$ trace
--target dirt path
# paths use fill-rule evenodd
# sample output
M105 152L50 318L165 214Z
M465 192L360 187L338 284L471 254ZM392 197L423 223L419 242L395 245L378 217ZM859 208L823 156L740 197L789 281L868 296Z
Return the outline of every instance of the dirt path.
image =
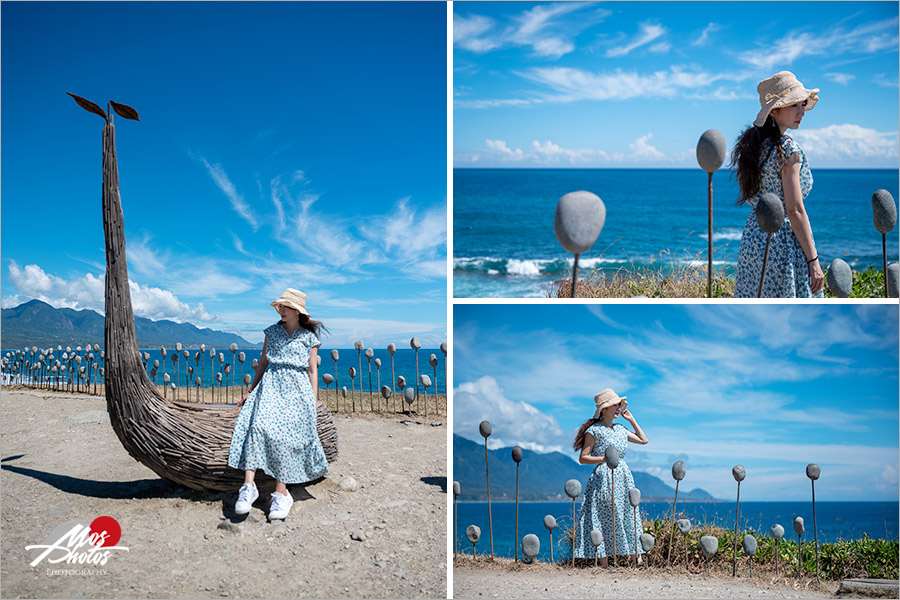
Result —
M631 599L692 598L719 599L746 598L784 598L805 600L832 598L837 585L827 584L820 590L808 588L795 589L756 578L752 581L727 577L696 575L653 569L651 573L622 569L610 570L581 568L569 569L547 564L519 565L508 559L497 559L494 564L480 557L476 564L470 559L455 560L453 575L453 594L455 599L493 598L569 599L627 598Z
M290 486L296 502L289 517L282 522L267 523L268 494L264 494L244 521L232 513L236 494L196 492L164 480L126 454L110 426L103 398L4 389L2 395L2 499L0 589L3 598L124 598L323 597L394 598L446 598L446 423L433 427L430 422L404 424L397 418L335 416L340 440L340 458L331 465L332 476L312 486ZM91 521L104 514L114 517L121 526L123 551L113 552L105 566L40 563L34 568L26 545L42 544L56 527L75 520ZM71 569L78 573L48 573L48 569Z

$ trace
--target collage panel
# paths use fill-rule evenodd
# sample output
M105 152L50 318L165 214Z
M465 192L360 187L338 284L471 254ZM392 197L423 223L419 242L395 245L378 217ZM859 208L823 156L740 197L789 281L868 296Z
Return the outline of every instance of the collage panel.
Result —
M2 319L0 519L0 597L16 598L447 598L448 323L447 318L447 6L433 2L2 2Z
M532 3L458 2L453 6L453 296L459 298L626 298L635 297L696 298L897 298L898 92L897 2L784 2L675 2Z
M900 394L898 384L898 306L891 304L606 304L458 304L454 305L453 484L453 598L481 598L487 589L500 598L727 598L773 594L802 598L831 598L839 590L856 596L866 585L888 595L896 591L898 543L898 442Z

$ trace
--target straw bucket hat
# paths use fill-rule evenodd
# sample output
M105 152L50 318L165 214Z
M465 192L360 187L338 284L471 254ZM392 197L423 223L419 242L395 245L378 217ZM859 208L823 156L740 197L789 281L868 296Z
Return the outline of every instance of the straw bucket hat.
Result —
M619 397L612 389L606 389L595 395L594 399L596 407L596 410L593 418L596 419L600 418L602 410L613 405L619 404L621 409L625 409L627 406L626 396Z
M282 294L281 297L270 303L271 306L276 307L282 305L298 310L301 313L310 316L305 307L306 298L306 294L295 289L291 288L287 288Z
M758 127L764 125L767 117L773 109L793 104L797 102L807 101L806 111L811 110L817 102L819 89L806 89L793 73L786 71L781 71L759 83L757 87L761 108L753 124Z

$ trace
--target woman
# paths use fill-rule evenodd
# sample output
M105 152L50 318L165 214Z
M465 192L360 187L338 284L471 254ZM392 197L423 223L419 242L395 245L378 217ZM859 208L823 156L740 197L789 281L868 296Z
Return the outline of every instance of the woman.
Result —
M239 514L248 513L259 494L254 482L256 469L262 469L276 480L276 488L272 496L269 519L285 519L294 501L285 485L310 481L329 474L326 457L318 436L316 418L318 332L324 328L320 322L312 320L305 307L306 294L289 287L272 305L283 319L265 330L265 340L259 364L248 392L238 405L242 407L236 423L230 448L228 465L245 471L245 481L239 491L235 512Z
M636 523L633 512L628 500L628 491L635 486L632 474L624 459L627 449L627 442L647 444L648 440L633 416L627 409L626 397L619 397L612 389L605 389L594 397L596 409L594 416L581 426L574 441L575 450L580 451L579 464L596 464L585 489L584 499L575 524L576 537L574 550L576 558L594 558L595 550L590 538L590 531L597 528L602 534L602 542L597 549L597 556L601 557L599 562L604 568L608 566L608 556L613 553L614 545L617 555L639 555L643 553L636 541L642 532L640 517ZM605 453L607 446L614 446L619 453L620 461L616 469L610 469L606 464ZM622 425L612 423L620 415L634 427L634 433ZM613 479L616 483L613 497Z
M743 231L738 260L735 297L757 297L767 236L758 225L756 218L756 205L762 193L776 194L784 204L786 218L783 228L772 234L762 297L822 297L824 278L804 202L812 187L813 181L805 155L799 145L784 133L789 129L798 129L804 114L815 106L819 89L808 90L789 71L782 71L759 83L758 88L761 109L754 123L741 134L732 152L732 163L740 188L739 204L748 202L752 207Z

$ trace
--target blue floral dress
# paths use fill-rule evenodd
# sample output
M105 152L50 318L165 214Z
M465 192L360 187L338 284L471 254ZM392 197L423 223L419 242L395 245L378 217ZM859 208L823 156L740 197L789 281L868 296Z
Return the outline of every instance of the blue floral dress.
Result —
M761 150L763 156L768 155L761 168L760 193L749 201L752 207L743 231L739 252L735 292L734 297L754 298L758 295L767 235L759 226L756 219L756 205L762 194L768 192L778 195L783 205L785 201L783 192L779 154L768 139L763 142ZM823 290L812 295L806 257L792 229L786 213L784 224L771 238L762 297L771 298L823 297ZM796 152L800 152L800 185L804 201L812 189L813 181L806 157L799 145L787 135L781 138L786 159Z
M329 474L326 457L318 436L316 404L308 372L308 363L311 349L320 345L318 338L310 330L300 329L289 335L282 325L276 324L266 329L266 357L269 364L259 383L244 403L237 419L230 448L228 465L239 470L260 469L278 481L285 483L303 483Z
M598 422L586 429L596 440L590 456L604 456L607 446L613 445L618 451L620 458L619 466L613 470L604 463L596 465L586 485L583 501L576 520L576 535L574 551L576 558L594 558L595 552L590 536L591 529L599 529L602 534L602 542L597 549L597 557L612 556L614 546L613 535L615 530L615 550L618 555L644 554L636 539L642 534L641 515L638 508L636 520L634 510L628 501L628 491L635 486L633 476L625 460L628 430L622 424L614 424L612 429ZM615 478L615 497L612 488L613 478Z

